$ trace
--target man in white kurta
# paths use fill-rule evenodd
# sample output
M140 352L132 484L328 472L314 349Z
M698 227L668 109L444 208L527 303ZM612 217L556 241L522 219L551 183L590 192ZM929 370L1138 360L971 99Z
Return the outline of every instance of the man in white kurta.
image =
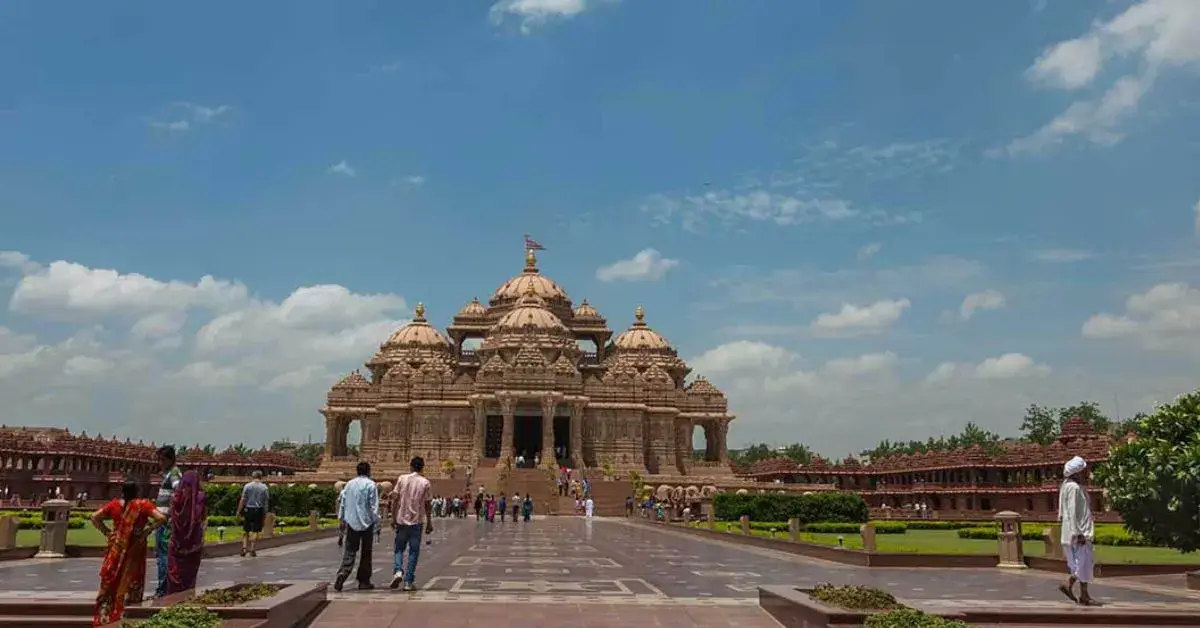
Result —
M1089 593L1088 587L1093 577L1094 559L1094 521L1087 493L1080 483L1084 478L1086 462L1077 455L1064 465L1064 480L1060 489L1059 510L1061 526L1061 541L1069 572L1068 582L1058 588L1071 600L1083 605L1096 605ZM1076 598L1073 589L1077 580L1080 585L1080 595Z
M594 503L593 499L589 496L585 501L585 509L586 517L590 519L593 515L594 509Z

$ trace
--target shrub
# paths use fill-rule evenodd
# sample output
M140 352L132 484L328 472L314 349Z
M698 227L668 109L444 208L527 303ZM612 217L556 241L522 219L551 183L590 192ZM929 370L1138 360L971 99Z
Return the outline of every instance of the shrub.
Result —
M868 518L868 507L859 495L851 493L831 492L822 492L804 495L771 493L743 494L719 493L712 499L716 518L725 521L737 520L743 515L748 515L751 521L774 522L784 522L795 517L805 524L813 522L852 523L865 523Z
M852 523L837 523L820 522L807 524L802 527L805 532L816 533L858 534L862 524ZM876 534L904 534L908 529L905 523L897 522L874 522Z
M234 606L271 596L284 587L280 585L259 583L254 583L218 589L210 589L190 599L186 604L196 606Z
M867 617L864 623L864 628L969 628L969 624L956 620L950 620L923 612L918 610L904 607L884 613L873 614Z
M150 619L138 621L126 620L120 625L131 628L217 628L222 622L220 616L207 610L203 607L183 604L168 607L154 614Z
M909 530L957 530L967 528L975 528L982 527L989 524L978 522L946 521L916 520L903 522Z
M850 610L890 610L901 607L898 601L889 593L885 591L868 587L853 585L835 585L828 583L820 583L815 586L810 593L811 597L823 603Z
M288 486L284 485L276 485L270 489L269 509L277 515L285 517L306 517L311 510L316 510L322 514L332 513L337 495L331 486L319 486L315 488L309 488L305 485ZM242 486L237 484L223 484L209 483L204 486L209 514L213 516L225 516L230 517L234 515L241 496Z
M1115 531L1097 532L1094 538L1094 545L1138 547L1150 547L1155 545L1140 536L1122 530ZM964 539L987 540L998 540L999 530L994 527L982 527L980 528L967 528L958 530L957 535ZM1043 540L1046 527L1036 525L1022 526L1021 537L1023 541L1038 541Z

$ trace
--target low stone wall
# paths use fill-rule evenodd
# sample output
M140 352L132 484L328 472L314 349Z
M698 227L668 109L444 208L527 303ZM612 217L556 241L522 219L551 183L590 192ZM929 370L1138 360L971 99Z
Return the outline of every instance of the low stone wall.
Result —
M968 554L931 554L870 552L796 541L773 539L750 535L715 531L699 527L686 527L657 522L631 521L637 525L672 530L701 537L753 546L840 563L867 567L914 568L994 568L998 562L998 555Z
M265 550L309 541L336 537L339 531L335 526L314 531L309 530L260 538L256 544L256 549ZM205 544L203 557L210 558L234 556L241 552L241 536L228 541ZM67 545L65 554L67 558L102 558L108 549L104 546L89 546ZM0 550L0 562L33 558L37 553L39 548L34 546Z
M845 564L877 568L996 568L999 562L999 554L948 554L880 552L848 549L818 544L712 530L702 527L687 527L645 520L630 519L634 524L671 530L702 537L753 546ZM1095 576L1111 578L1189 573L1189 588L1200 589L1200 566L1185 564L1150 564L1111 563L1095 565ZM1030 568L1057 573L1066 573L1065 559L1024 556L1024 563Z

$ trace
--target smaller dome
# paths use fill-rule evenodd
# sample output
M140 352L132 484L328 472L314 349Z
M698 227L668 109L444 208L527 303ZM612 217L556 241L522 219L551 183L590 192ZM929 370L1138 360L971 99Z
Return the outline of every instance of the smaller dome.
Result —
M357 369L339 381L339 382L332 387L339 390L346 389L370 389L370 383Z
M533 285L529 285L524 296L517 302L516 307L501 318L493 328L494 330L505 329L522 329L529 328L562 330L566 332L566 327L557 316L547 309L543 300L537 293Z
M618 349L627 350L650 349L655 350L667 350L672 349L671 345L663 336L649 328L644 321L645 311L639 305L635 311L635 321L627 331L621 333L613 342Z
M584 299L578 307L573 311L573 317L577 319L587 319L594 320L602 318L599 312Z
M418 303L414 312L415 316L412 321L399 329L390 336L383 346L422 346L445 347L451 346L451 342L436 329L428 323L425 317L425 308L422 303Z
M486 316L486 309L481 303L477 297L475 297L458 312L458 317L477 318Z

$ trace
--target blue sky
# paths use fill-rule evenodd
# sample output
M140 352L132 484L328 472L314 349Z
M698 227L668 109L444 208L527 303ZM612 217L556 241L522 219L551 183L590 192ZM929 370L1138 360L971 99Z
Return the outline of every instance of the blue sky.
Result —
M316 409L331 379L364 361L419 300L440 325L474 295L484 299L522 264L521 235L527 232L547 247L540 266L578 301L587 297L620 331L637 305L697 368L726 389L738 418L731 442L803 440L835 456L888 438L956 431L969 419L1011 434L1025 405L1094 399L1126 415L1193 386L1200 338L1197 243L1200 195L1200 14L1189 0L1126 2L740 2L521 0L510 2L208 3L200 10L147 2L77 3L69 13L35 1L0 6L0 249L0 285L10 306L0 314L0 392L8 402L3 422L51 424L159 440L259 441L322 433Z

